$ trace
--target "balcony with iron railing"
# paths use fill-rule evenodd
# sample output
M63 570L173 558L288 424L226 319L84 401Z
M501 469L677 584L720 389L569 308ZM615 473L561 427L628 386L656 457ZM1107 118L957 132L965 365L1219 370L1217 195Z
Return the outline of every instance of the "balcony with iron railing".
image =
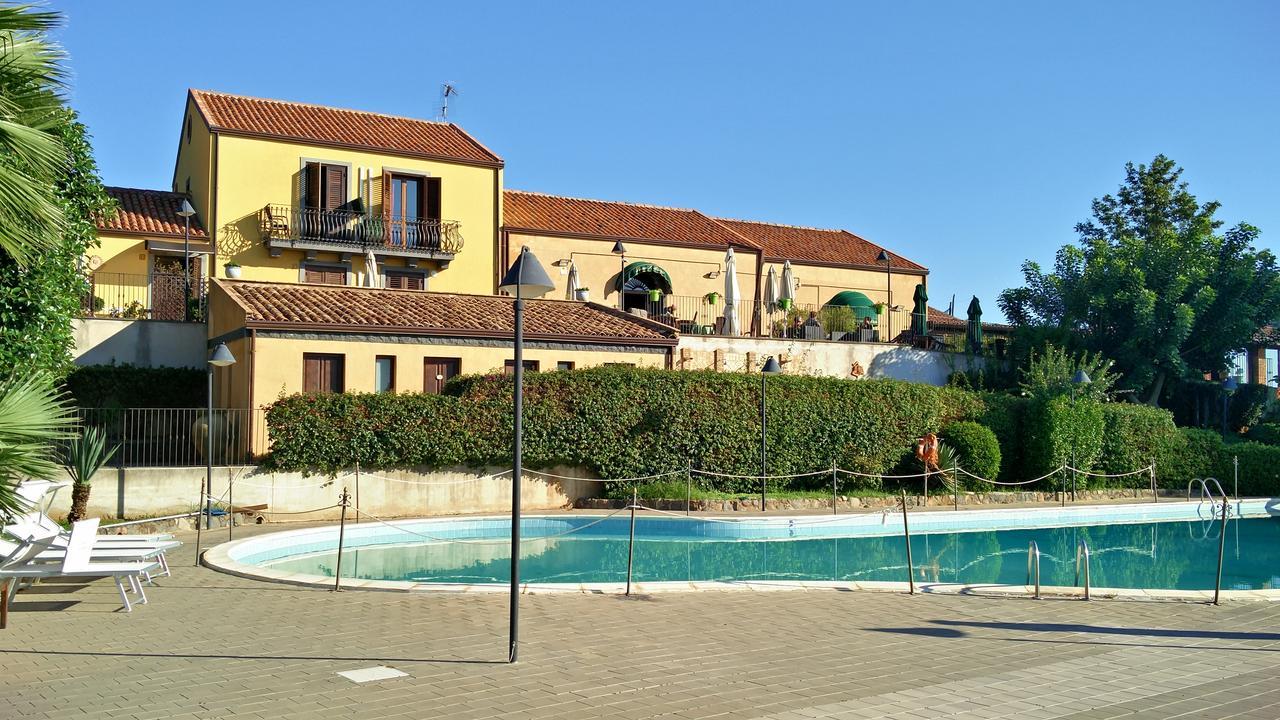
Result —
M262 209L260 218L263 241L275 256L283 249L296 249L313 251L360 252L371 250L378 254L450 260L462 249L463 241L459 222L415 217L400 217L347 209L328 210L271 203Z
M81 302L81 316L85 318L106 318L130 320L157 320L203 322L207 296L205 278L193 274L187 278L182 272L139 274L95 272L87 278L87 288Z

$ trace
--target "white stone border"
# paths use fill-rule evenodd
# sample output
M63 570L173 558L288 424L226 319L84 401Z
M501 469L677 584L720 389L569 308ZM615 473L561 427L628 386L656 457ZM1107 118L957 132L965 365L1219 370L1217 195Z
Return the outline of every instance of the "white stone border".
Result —
M632 595L668 592L709 591L807 591L827 590L908 593L908 582L883 581L781 581L744 580L740 581L671 581L632 583ZM200 563L215 570L243 578L323 589L333 589L334 577L286 572L240 562L232 558L232 551L243 544L262 541L264 537L283 537L313 533L320 528L289 530L223 543L204 552ZM503 583L440 583L343 578L342 589L405 592L472 593L508 592L510 585ZM1210 602L1214 593L1210 590L1104 588L1091 588L1091 598L1201 602ZM917 594L953 594L1026 597L1033 595L1033 587L1016 585L916 582ZM522 594L576 593L587 594L625 594L625 583L524 583ZM1280 589L1263 590L1221 590L1222 600L1280 601ZM1083 588L1064 586L1041 586L1041 596L1054 599L1083 599ZM1237 501L1236 507L1242 511L1246 502L1251 506L1248 517L1262 517L1272 513L1278 499ZM1091 509L1129 507L1131 506L1070 506L1073 515ZM780 517L770 515L769 520L784 521L814 516ZM959 513L991 513L994 509L984 508ZM1028 509L1010 508L993 512L1024 512ZM1062 508L1035 508L1043 512ZM487 520L495 517L467 519Z

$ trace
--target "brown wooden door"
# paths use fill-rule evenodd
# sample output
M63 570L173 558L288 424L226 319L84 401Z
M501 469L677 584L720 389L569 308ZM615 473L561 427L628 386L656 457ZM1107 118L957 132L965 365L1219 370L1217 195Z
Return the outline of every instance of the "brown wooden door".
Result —
M304 358L304 392L313 393L340 393L344 391L345 379L345 357L340 354L305 353Z
M460 374L461 361L457 358L429 358L424 358L424 373L423 392L429 394L440 394L448 380Z
M202 285L200 256L192 256L190 275L185 277L182 257L156 256L153 262L153 268L151 276L151 303L149 318L159 320L180 321L186 319L187 303L184 299L184 294L190 282L190 298L200 298Z

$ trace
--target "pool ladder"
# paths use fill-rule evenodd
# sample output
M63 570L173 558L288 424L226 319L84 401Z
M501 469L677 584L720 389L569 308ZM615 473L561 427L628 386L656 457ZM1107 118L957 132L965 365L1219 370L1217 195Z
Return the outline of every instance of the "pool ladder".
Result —
M1091 589L1090 568L1091 552L1086 540L1082 539L1077 543L1075 566L1075 585L1079 586L1083 577L1084 600L1089 601L1091 597ZM1034 540L1029 542L1027 564L1027 577L1026 584L1031 587L1034 582L1034 599L1041 599L1041 575L1040 571L1041 555L1037 544Z
M1188 501L1193 500L1192 489L1198 485L1200 489L1199 498L1201 507L1207 501L1211 507L1211 518L1217 518L1221 512L1221 508L1218 504L1217 497L1221 497L1223 504L1227 506L1227 512L1229 516L1231 511L1228 497L1217 479L1212 477L1194 478L1188 482L1187 497ZM1217 490L1217 496L1214 495L1213 490Z

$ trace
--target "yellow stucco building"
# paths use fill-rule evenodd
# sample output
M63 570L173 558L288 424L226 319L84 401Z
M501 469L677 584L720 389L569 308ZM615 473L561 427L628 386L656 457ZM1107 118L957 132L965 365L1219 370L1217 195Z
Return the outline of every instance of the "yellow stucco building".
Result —
M456 373L501 371L511 357L509 301L497 295L498 280L523 246L538 256L556 287L535 305L542 324L527 355L541 370L617 363L671 368L678 337L689 335L833 342L910 342L912 294L928 280L927 268L847 231L799 227L711 217L696 210L567 197L504 188L503 159L456 125L345 109L192 90L187 98L169 190L112 188L121 213L99 227L101 245L88 260L96 284L89 314L99 318L206 321L208 342L226 341L242 362L219 374L218 403L228 407L258 407L285 391L438 391L441 382Z

